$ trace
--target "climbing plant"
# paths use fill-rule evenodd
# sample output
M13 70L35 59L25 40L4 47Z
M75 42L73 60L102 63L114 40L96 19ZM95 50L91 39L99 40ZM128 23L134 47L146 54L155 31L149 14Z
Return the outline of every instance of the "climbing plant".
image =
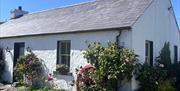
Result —
M94 75L90 75L95 79L96 86L96 90L110 91L114 91L117 90L117 83L120 82L120 84L123 80L127 79L131 79L133 71L135 67L135 62L136 64L137 60L135 53L133 51L126 48L123 48L118 45L119 44L113 43L108 43L108 45L106 46L104 46L100 43L95 43L89 45L87 50L84 52L84 56L88 61L90 63L96 67L95 72L94 70Z

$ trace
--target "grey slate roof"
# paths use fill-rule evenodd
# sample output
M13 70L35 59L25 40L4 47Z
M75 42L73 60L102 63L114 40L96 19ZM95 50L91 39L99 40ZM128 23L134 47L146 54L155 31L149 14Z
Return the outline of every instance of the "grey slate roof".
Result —
M89 30L93 31L97 29L116 28L118 28L132 26L136 21L144 12L149 5L150 5L153 0L97 0L95 1L86 3L67 7L54 9L40 12L36 13L28 14L20 18L16 19L9 20L9 21L0 25L0 38L8 37L23 36L31 35L44 34L72 32L83 31L89 31Z

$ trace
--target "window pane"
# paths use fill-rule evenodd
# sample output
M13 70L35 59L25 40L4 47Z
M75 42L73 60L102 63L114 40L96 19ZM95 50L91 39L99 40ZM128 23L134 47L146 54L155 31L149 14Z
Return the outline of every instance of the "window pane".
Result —
M66 56L61 56L61 62L62 64L66 64L67 59Z
M70 66L70 56L66 56L67 61L66 61L68 66Z
M61 54L66 54L66 43L64 42L60 42L61 45L60 46Z
M66 50L67 48L66 53L69 54L70 54L70 42L67 42L67 46Z

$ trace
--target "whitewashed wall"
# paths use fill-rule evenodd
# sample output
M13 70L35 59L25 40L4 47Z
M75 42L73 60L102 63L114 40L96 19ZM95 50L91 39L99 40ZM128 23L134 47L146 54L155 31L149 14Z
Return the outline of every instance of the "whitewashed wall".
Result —
M134 50L135 48L135 52L140 55L140 60L143 62L145 59L145 40L150 40L154 42L154 57L157 57L159 54L159 52L163 46L165 42L165 41L169 41L171 46L172 61L173 59L174 61L173 57L174 53L173 55L174 49L173 51L173 46L176 45L180 48L180 39L180 35L178 31L178 28L175 21L174 17L173 12L168 11L168 7L172 6L171 5L169 1L170 0L155 0L150 7L146 10L144 15L140 17L140 18L134 25L132 29L132 45ZM180 51L180 49L179 48L179 53Z
M146 10L144 15L142 15L134 25L132 29L132 46L136 53L140 56L139 58L142 63L144 62L145 58L145 41L148 40L153 41L154 50L153 51L154 60L155 58L155 57L159 56L159 52L162 48L165 42L168 41L170 42L171 54L172 61L174 61L174 50L173 46L176 45L177 45L179 49L178 50L179 54L178 55L180 61L180 36L176 22L172 11L168 11L168 9L171 5L170 0L154 0L154 1L148 9ZM138 86L137 85L136 83L132 83L133 90L134 89Z
M57 46L57 41L60 40L71 40L71 48L70 71L73 72L75 71L75 68L85 65L88 62L83 58L82 51L87 48L88 44L88 43L95 42L100 42L104 44L107 44L107 42L114 41L116 41L116 36L120 33L117 31L107 31L105 32L91 32L83 33L65 34L50 35L42 36L34 36L28 37L10 38L0 39L0 45L4 47L4 48L8 47L11 51L9 54L9 52L5 52L6 56L7 67L7 71L5 75L4 76L6 81L12 81L13 63L13 58L14 52L13 54L14 44L16 42L25 42L25 52L27 47L30 47L35 54L40 58L44 60L49 71L50 72L54 71L56 68L56 56L57 50L56 52ZM129 41L128 38L128 36L120 36L123 38L120 40L124 41ZM126 46L130 46L129 42L128 42L124 45ZM122 35L124 32L123 30Z

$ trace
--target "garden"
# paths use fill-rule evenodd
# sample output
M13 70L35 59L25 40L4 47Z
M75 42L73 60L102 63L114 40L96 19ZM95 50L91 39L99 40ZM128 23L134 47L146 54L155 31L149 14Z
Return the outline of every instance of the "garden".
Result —
M76 69L76 73L77 77L72 81L71 85L76 87L76 91L116 91L122 87L122 83L131 81L133 76L138 82L139 88L135 91L180 91L180 62L175 63L171 64L170 49L170 43L166 42L160 52L158 57L156 57L156 63L152 66L148 65L147 62L141 64L138 59L138 55L136 55L134 51L123 47L115 43L109 43L105 46L100 43L89 44L87 49L83 53L89 64ZM28 54L19 58L17 64L15 65L14 72L15 78L14 78L17 82L15 86L17 89L21 90L23 89L27 91L66 91L62 89L57 89L52 85L54 80L53 75L46 72L46 68L43 61L39 58L32 52ZM66 76L69 69L66 65L57 65L56 72ZM2 47L0 49L0 72L3 73L5 66L4 56ZM1 80L1 74L0 77Z

